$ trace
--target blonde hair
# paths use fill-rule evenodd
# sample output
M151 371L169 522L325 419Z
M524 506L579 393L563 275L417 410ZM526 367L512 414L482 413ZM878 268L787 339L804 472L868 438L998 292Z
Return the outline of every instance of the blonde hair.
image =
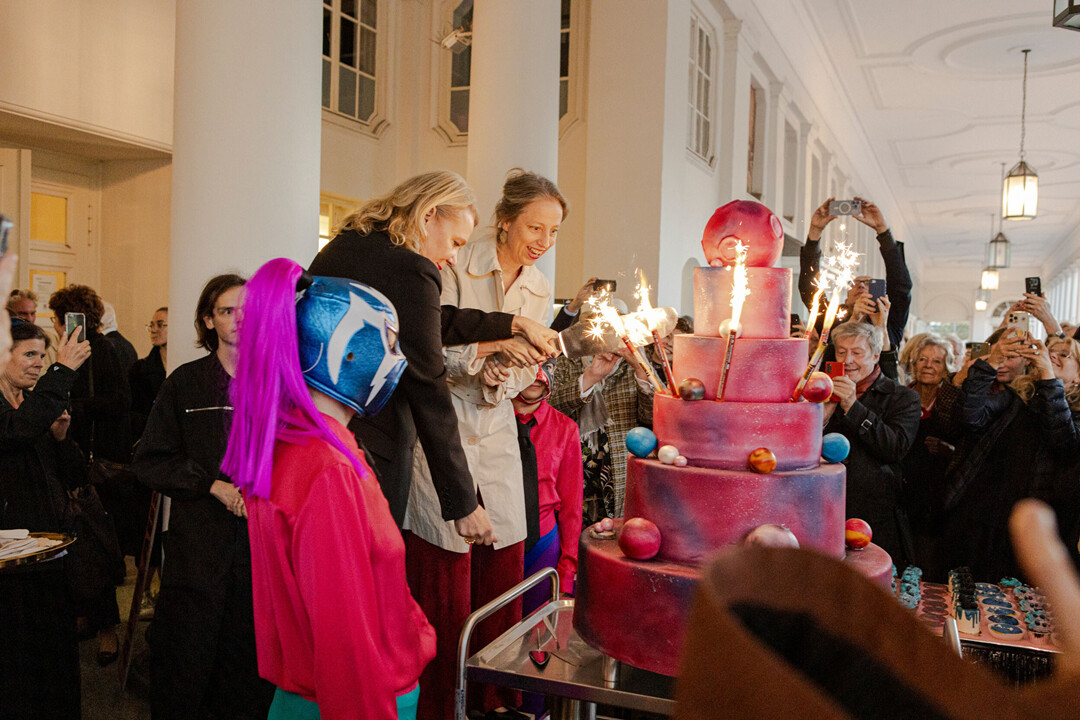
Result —
M922 347L930 333L919 333L909 338L900 351L898 359L899 367L908 383L913 379L913 364L918 352Z
M913 381L915 376L915 364L922 350L928 347L935 347L944 351L944 361L946 373L953 373L958 369L952 343L945 338L935 333L922 333L912 337L902 350L900 357L901 367L908 382Z
M562 217L564 221L568 213L568 204L555 183L539 174L519 168L513 168L509 172L503 187L503 193L494 210L493 219L497 243L506 241L507 232L501 227L504 222L513 222L529 204L538 199L549 198L559 203L562 209Z
M452 216L467 210L471 214L475 224L478 218L474 193L461 176L451 171L442 170L420 174L401 183L387 194L369 201L345 219L337 232L355 230L363 236L375 231L386 231L393 243L419 253L422 241L426 236L422 220L433 208L438 216Z
M1036 370L1029 364L1029 371L1012 381L1010 386L1021 398L1026 404L1034 394L1035 383L1038 378ZM1069 355L1080 365L1080 343L1070 338L1051 337L1047 340L1046 344L1048 351L1060 345L1067 345ZM1065 395L1068 406L1073 410L1080 410L1080 384L1075 383L1065 387Z

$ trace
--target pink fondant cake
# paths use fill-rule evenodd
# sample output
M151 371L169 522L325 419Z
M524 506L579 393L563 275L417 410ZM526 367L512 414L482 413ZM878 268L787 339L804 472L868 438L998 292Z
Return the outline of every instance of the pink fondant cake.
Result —
M661 533L660 550L652 560L633 560L623 554L615 538L599 537L587 528L580 541L574 624L581 637L607 655L640 668L673 676L699 568L711 552L742 542L756 527L780 525L792 534L801 546L844 559L887 590L893 575L890 555L873 544L859 551L845 551L845 466L821 462L823 405L787 401L808 363L808 341L788 338L792 270L773 267L783 243L777 219L762 205L739 201L719 208L706 229L703 247L712 266L695 269L695 334L675 337L673 367L676 384L693 377L705 385L705 400L690 401L668 394L654 396L654 430L660 445L672 445L689 461L685 467L664 464L655 459L629 458L624 514L653 522ZM744 302L722 402L715 401L729 338L720 336L720 325L731 316L734 246L738 240L749 246L747 276L750 293ZM758 448L768 448L776 458L776 469L768 474L754 472L747 459ZM623 522L615 520L616 538Z

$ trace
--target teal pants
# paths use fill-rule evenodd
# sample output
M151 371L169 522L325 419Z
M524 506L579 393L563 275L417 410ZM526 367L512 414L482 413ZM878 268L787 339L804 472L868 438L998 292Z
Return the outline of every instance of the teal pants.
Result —
M320 712L317 704L299 695L277 688L268 716L268 720L320 720ZM416 720L416 716L419 693L418 685L409 692L397 697L398 720Z

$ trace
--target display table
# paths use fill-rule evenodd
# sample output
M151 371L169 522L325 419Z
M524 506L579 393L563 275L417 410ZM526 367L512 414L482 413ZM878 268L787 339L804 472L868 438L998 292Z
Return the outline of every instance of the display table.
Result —
M31 550L25 553L0 559L0 572L27 565L31 565L54 560L66 554L66 548L76 541L74 537L61 533L33 532L29 534L29 538L38 538L53 541L49 546Z

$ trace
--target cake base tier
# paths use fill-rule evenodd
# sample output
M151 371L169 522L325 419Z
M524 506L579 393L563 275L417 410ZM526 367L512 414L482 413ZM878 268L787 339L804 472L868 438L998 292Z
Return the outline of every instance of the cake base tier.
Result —
M639 668L669 676L675 676L694 590L701 573L697 566L651 560L642 561L625 558L615 539L596 539L586 530L581 537L574 614L574 629L590 645L606 655ZM892 560L884 550L872 544L862 550L850 552L844 560L884 589L889 590L892 576ZM621 527L621 521L616 519L616 531Z
M682 563L699 563L718 548L742 541L745 535L760 525L769 523L783 525L794 534L801 546L835 557L844 556L845 490L846 467L841 464L826 464L810 470L758 474L753 472L664 465L658 461L632 458L628 463L624 516L645 518L656 524L661 533L660 559Z
M745 298L740 317L744 338L787 338L790 334L790 309L792 290L792 270L788 268L758 267L747 267L747 285L751 293ZM727 268L699 267L694 269L694 288L695 334L705 336L718 336L720 324L731 317L731 295L734 272Z
M680 398L658 393L654 397L654 431L661 444L672 444L694 465L735 470L749 469L748 458L751 452L762 447L770 449L777 457L777 471L816 469L820 463L823 417L823 404L806 402L760 403L701 401L685 401Z
M808 340L803 338L766 339L738 338L734 344L731 363L725 385L724 401L786 403L797 385L808 364ZM727 338L684 334L675 336L673 350L673 372L677 383L687 378L698 378L705 385L705 400L715 400L726 351Z

